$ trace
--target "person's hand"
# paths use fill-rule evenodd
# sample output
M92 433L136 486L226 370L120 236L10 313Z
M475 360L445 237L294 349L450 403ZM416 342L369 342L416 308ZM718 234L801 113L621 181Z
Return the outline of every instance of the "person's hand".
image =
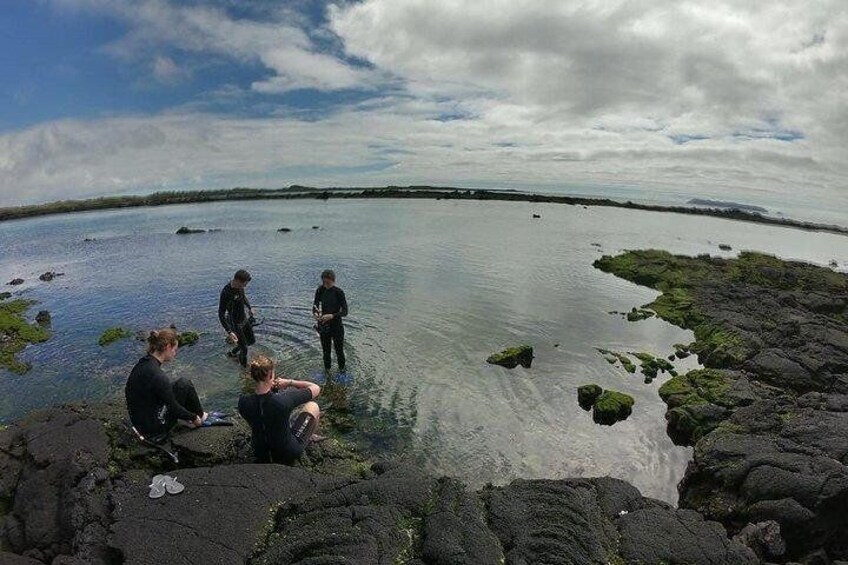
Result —
M255 312L253 308L252 307L248 309L248 311L250 316L255 316Z
M333 314L325 314L319 318L320 321L324 323L328 322L333 319Z
M278 377L276 378L275 378L273 383L272 388L276 389L280 389L283 388L283 383L284 379Z
M203 422L205 418L202 419L200 416L196 416L194 420L193 419L192 424L194 428L198 428L202 427ZM204 418L206 416L205 412L204 414Z
M238 343L238 339L237 335L233 332L228 333L228 341L233 344L234 344Z

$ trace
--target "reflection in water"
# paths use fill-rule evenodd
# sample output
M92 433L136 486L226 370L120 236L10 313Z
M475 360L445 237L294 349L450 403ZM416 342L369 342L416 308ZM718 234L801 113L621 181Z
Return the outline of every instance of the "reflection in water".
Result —
M256 328L258 343L253 352L273 355L284 375L309 380L322 368L319 342L311 327L310 302L322 268L334 268L351 305L345 341L354 379L347 398L358 427L353 437L378 452L407 454L434 472L459 476L475 486L488 482L502 483L517 477L555 477L608 474L630 480L648 495L675 502L676 486L689 457L689 450L673 446L665 434L664 409L656 391L667 376L648 384L605 361L595 347L669 355L674 343L689 343L693 335L654 318L633 324L609 313L648 303L656 294L591 268L599 253L658 246L680 253L719 253L718 242L823 263L848 260L846 238L713 219L618 210L515 203L330 201L326 202L245 202L167 207L60 216L0 224L0 281L22 276L28 280L22 291L53 313L54 337L45 345L28 349L24 355L36 368L26 376L0 375L0 418L11 419L37 407L80 398L121 397L128 372L142 352L143 344L130 339L102 349L96 342L101 331L110 326L144 329L171 324L203 332L199 344L183 349L169 373L192 378L209 406L232 409L239 393L241 371L226 355L225 336L217 321L217 293L237 268L248 268L255 277L247 292L264 323ZM632 417L611 427L598 426L576 403L576 387L590 382L631 394L637 400ZM536 347L533 369L506 370L483 362L492 351L526 342ZM181 237L172 235L180 225L222 229L218 232ZM51 283L32 282L46 269L67 274ZM696 365L689 359L676 363L680 371ZM533 211L541 211L543 220L530 220ZM278 234L280 225L294 230Z

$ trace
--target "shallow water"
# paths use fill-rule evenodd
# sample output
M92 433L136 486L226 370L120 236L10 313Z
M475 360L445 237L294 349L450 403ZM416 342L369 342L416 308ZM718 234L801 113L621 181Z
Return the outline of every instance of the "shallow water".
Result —
M246 202L163 207L48 217L0 224L0 281L24 276L23 294L53 313L53 339L24 353L35 368L23 377L0 372L0 420L11 420L34 408L72 399L121 397L126 374L142 352L142 344L130 339L102 349L96 342L103 329L119 325L135 330L170 324L205 332L197 346L184 348L168 372L192 377L207 404L218 409L235 405L240 371L225 355L224 334L217 322L217 294L236 268L247 267L255 277L247 292L265 323L257 329L258 350L274 354L286 376L308 378L321 368L320 345L310 326L309 305L322 268L334 267L351 306L347 324L347 349L355 379L350 388L356 413L364 424L357 438L376 450L402 451L436 472L462 477L474 486L517 478L611 475L631 481L647 495L673 502L691 450L673 446L665 434L664 407L656 393L665 376L650 384L607 363L595 347L669 355L673 343L692 341L691 333L654 319L631 324L608 311L624 311L651 301L656 293L596 270L590 265L599 255L629 248L663 248L674 252L734 255L717 250L718 243L826 264L832 259L848 262L848 238L716 219L615 209L515 203L438 201L333 201ZM629 393L637 400L632 417L611 427L598 426L576 403L576 386L592 382ZM503 347L526 342L537 348L533 368L509 370L485 364L485 357ZM182 225L223 230L186 237L172 233ZM49 269L67 273L51 283L37 282L37 275ZM676 364L681 371L696 366L690 359ZM279 227L293 228L292 233L276 233ZM542 220L529 219L532 212L542 213Z

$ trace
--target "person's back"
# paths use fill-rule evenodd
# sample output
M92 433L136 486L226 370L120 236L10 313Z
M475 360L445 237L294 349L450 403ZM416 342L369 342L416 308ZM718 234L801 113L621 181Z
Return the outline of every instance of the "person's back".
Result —
M125 397L130 420L133 426L143 435L157 435L166 432L166 425L164 419L159 417L165 404L156 392L161 385L158 381L163 378L159 363L154 357L147 355L139 360L132 370L125 386Z
M312 437L318 423L319 411L317 404L311 401L320 394L320 387L310 382L275 378L272 361L265 357L258 357L251 362L250 371L256 383L256 393L243 395L239 398L238 407L239 413L251 426L253 450L257 463L292 463L300 456ZM302 405L303 408L292 422L292 413Z
M294 389L281 392L271 392L264 394L249 394L240 397L238 406L239 412L250 425L252 433L252 445L257 462L262 463L291 463L301 455L303 447L293 434L290 422L292 413L296 408L312 399L312 393L307 389Z

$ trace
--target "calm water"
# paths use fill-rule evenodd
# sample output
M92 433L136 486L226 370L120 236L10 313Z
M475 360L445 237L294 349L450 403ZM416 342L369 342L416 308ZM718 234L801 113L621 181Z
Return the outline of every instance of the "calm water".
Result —
M19 292L38 301L53 314L53 339L24 353L35 369L23 377L0 372L0 420L10 420L34 408L72 399L120 397L128 371L141 354L142 345L132 339L101 349L96 342L104 328L119 325L136 330L176 323L180 328L207 332L196 347L184 348L168 372L192 377L209 407L233 407L238 394L238 368L225 357L224 335L216 318L218 292L237 268L246 267L255 275L248 292L265 323L258 330L259 350L275 355L285 375L308 378L321 368L320 345L310 328L309 305L322 268L334 267L351 304L347 327L348 354L355 378L350 391L364 430L357 438L377 449L403 451L436 472L460 476L476 486L486 482L503 483L517 477L557 477L607 474L630 480L646 494L673 502L691 451L673 446L665 434L664 407L656 393L663 377L649 385L606 362L595 348L668 354L674 342L691 342L692 334L655 319L632 324L608 312L651 302L655 293L591 268L598 255L628 248L657 247L688 254L719 253L718 243L826 264L832 259L848 262L848 238L704 218L612 209L523 204L438 201L312 201L208 204L60 216L0 224L0 281L20 276L28 280ZM612 427L597 426L576 404L576 386L592 382L632 394L637 402L631 418ZM531 370L506 370L483 362L490 353L524 341L535 346L537 358ZM223 230L189 237L172 235L180 225ZM37 274L47 270L67 273L52 283L37 282ZM543 220L530 220L531 211L542 213ZM291 234L276 233L279 227L293 228ZM695 367L691 359L677 368Z

